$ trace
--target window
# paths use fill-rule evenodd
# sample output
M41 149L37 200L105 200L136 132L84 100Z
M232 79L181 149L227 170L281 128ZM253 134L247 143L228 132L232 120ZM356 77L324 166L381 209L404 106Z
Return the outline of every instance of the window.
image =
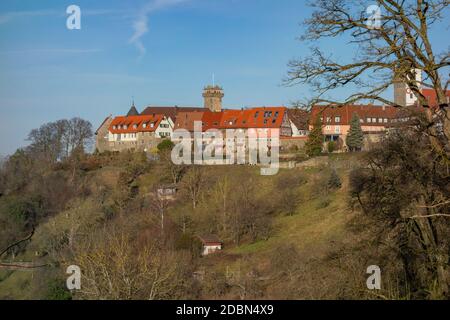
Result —
M367 123L371 123L372 118L371 120L371 118L367 118Z
M135 129L137 129L138 125L137 127L137 124L134 124L133 127Z
M388 119L386 118L384 118L384 123L388 123Z
M257 118L259 116L259 112L258 110L255 114L255 118Z
M372 118L372 123L376 123L377 119L376 118Z
M145 122L143 125L144 130L147 126L147 124Z
M115 124L113 127L114 131L116 128Z
M360 123L364 123L364 121L361 117L360 122Z
M335 119L335 123L340 123L341 119L341 117L340 116L336 116Z
M382 123L383 121L383 119L382 118L378 118L378 123Z
M340 126L335 126L335 132L336 134L340 134L341 130L340 131Z
M277 117L278 117L279 113L280 112L276 111L274 116Z
M326 120L327 123L331 123L331 117L327 117Z
M129 126L125 125L123 127L126 131L128 127Z
M326 130L329 130L327 131L331 130L331 126L327 125L326 128Z

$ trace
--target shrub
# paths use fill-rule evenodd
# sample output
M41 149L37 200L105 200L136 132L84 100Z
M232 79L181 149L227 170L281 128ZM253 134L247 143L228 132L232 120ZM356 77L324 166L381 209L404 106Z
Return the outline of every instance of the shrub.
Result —
M331 204L331 200L327 197L322 197L319 201L316 207L316 209L322 209L326 208Z
M328 182L328 187L331 189L337 189L341 188L342 184L341 180L336 171L337 170L332 170L332 171L329 177Z
M330 141L329 143L328 141L327 148L329 153L333 153L336 149L336 143L334 141Z
M171 140L165 139L157 145L157 148L159 152L162 152L172 150L173 146L174 148L174 144Z
M49 300L72 300L72 296L71 294L64 285L63 281L58 279L54 279L49 282L47 292L46 299Z
M322 151L323 143L322 123L320 119L320 117L317 117L314 123L313 129L312 130L305 145L305 150L306 154L310 157L314 157L320 155Z

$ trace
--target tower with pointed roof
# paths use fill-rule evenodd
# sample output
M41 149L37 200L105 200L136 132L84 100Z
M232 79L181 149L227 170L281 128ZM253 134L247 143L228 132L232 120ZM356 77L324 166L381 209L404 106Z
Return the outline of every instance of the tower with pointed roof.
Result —
M136 108L135 106L134 99L133 99L131 108L130 109L127 114L127 116L135 116L139 115L139 113Z
M222 99L224 96L223 90L220 86L214 85L209 85L204 88L203 92L204 104L204 108L206 108L213 112L221 112L222 110Z

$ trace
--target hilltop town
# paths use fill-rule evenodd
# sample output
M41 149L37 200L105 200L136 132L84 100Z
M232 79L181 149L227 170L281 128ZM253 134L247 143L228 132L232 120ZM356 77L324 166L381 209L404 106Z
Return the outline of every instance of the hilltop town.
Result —
M335 106L337 105L314 105L308 110L283 106L264 106L236 109L228 109L223 107L222 100L225 94L223 89L219 86L206 86L203 91L203 107L157 106L149 106L139 113L134 103L126 115L113 117L109 115L96 131L96 148L99 152L133 150L151 153L163 139L172 139L174 130L185 130L192 133L196 122L200 124L200 129L202 133L209 131L221 131L225 137L226 130L236 130L244 133L247 138L253 133L257 138L263 135L270 136L280 136L280 151L287 151L293 147L302 148L307 140L316 119L320 119L324 140L324 150L329 142L335 142L335 151L348 151L346 140L350 127L353 115L357 115L364 135L362 150L368 150L373 143L379 142L388 130L409 121L414 114L422 110L417 105L418 99L408 88L407 84L395 84L394 97L395 106L366 104ZM436 94L434 90L422 88L421 92L426 97L430 107L436 107ZM417 74L417 83L421 82L421 70ZM450 96L450 91L447 91L447 100ZM406 109L397 106L408 107L410 112Z
M121 3L70 5L66 11L69 17L64 27L60 5L28 6L10 3L0 6L0 27L5 38L0 90L4 118L2 148L10 148L10 155L0 160L0 300L182 300L164 304L163 315L210 317L260 315L300 314L303 309L292 303L293 311L277 300L450 300L450 95L448 75L450 53L445 28L450 16L448 0L406 1L368 1L318 0L307 5L302 1L241 1L141 0L132 5ZM293 25L301 17L300 46L292 47ZM221 75L221 85L204 83L202 78L213 70ZM119 102L132 92L140 95L139 104ZM188 94L193 105L181 105ZM141 100L151 92L153 100Z

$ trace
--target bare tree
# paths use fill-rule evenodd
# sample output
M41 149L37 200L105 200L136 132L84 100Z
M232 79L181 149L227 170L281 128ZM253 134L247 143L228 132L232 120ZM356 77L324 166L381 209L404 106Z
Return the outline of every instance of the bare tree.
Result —
M192 202L193 210L197 207L200 197L201 190L205 179L204 175L203 170L200 166L193 165L189 170L184 177L183 184Z
M28 135L28 139L31 143L29 150L38 155L42 156L49 161L56 161L70 156L75 151L80 150L84 150L91 145L93 135L91 122L78 118L74 118L70 120L59 120L55 122L46 123L37 129L33 129Z
M443 82L442 74L450 64L450 51L436 52L431 43L430 36L430 28L443 20L443 13L449 4L449 0L419 0L415 1L395 0L316 0L310 5L316 9L310 18L305 21L307 29L301 40L310 41L341 37L350 39L349 48L354 49L355 55L350 63L339 61L317 47L312 47L310 56L290 61L287 80L287 85L304 84L311 85L317 94L307 105L323 102L339 106L365 100L376 101L402 108L383 95L396 82L406 83L417 98L420 106L427 107L425 111L427 120L426 132L438 153L448 161L450 153L449 141L450 135L450 120L448 112L448 103L445 93L450 81ZM359 90L341 101L330 99L328 95L334 90L349 85L354 86ZM427 100L421 91L421 86L434 89L437 95L438 108L429 108ZM379 13L374 22L366 12L374 2L378 5ZM415 69L423 69L424 77L421 83L415 82Z

